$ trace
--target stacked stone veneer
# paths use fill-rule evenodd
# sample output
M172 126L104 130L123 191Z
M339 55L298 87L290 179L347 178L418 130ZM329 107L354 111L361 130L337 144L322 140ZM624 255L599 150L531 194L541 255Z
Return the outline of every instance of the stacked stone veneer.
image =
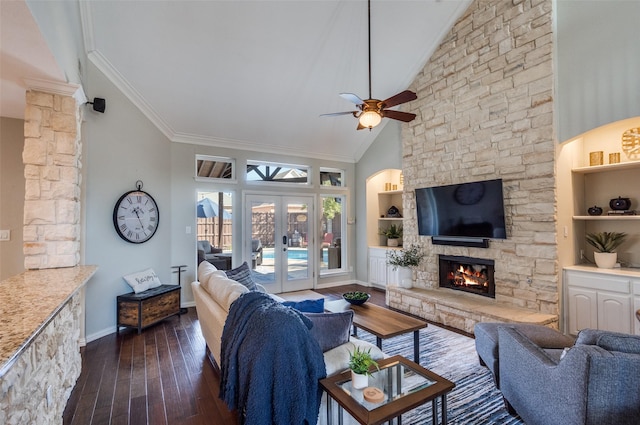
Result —
M80 135L80 110L74 97L28 90L26 97L25 123L24 127L25 139L23 154L24 171L26 182L25 190L23 247L26 269L38 269L75 266L79 264L80 252L80 156L81 152Z
M0 423L8 425L39 424L49 424L62 423L62 416L68 399L81 371L81 358L78 342L80 334L80 294L75 294L50 322L45 326L0 379Z
M415 287L429 289L438 287L438 254L495 259L496 301L487 301L554 315L558 314L558 269L556 236L555 165L555 147L553 125L553 45L551 0L523 0L480 1L474 2L457 22L412 84L419 98L410 104L410 111L417 114L417 119L403 127L404 218L404 244L419 243L427 255L416 273ZM492 240L488 249L432 245L429 237L418 237L414 188L467 182L495 178L503 178L508 240ZM391 305L408 311L407 301L398 296Z

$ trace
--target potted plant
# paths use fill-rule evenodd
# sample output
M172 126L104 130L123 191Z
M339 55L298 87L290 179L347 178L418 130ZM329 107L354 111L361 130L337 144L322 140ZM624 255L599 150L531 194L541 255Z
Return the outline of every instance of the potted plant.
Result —
M412 285L412 280L413 274L412 267L418 266L424 256L424 254L417 245L412 245L408 248L399 250L391 250L386 252L387 260L387 264L393 267L394 270L398 269L398 282L401 287L406 288L410 288Z
M370 350L365 351L356 346L354 352L349 352L350 356L349 361L349 367L351 371L352 379L352 387L356 389L365 388L368 384L368 378L371 374L370 370L374 365L377 370L379 370L378 363L371 357Z
M617 254L614 250L623 243L627 235L622 232L600 232L596 233L588 233L585 240L597 250L594 253L594 258L596 265L600 268L613 268L617 261Z
M379 228L379 234L386 236L387 240L387 246L395 247L399 245L399 240L403 234L403 229L402 225L391 224L388 228Z

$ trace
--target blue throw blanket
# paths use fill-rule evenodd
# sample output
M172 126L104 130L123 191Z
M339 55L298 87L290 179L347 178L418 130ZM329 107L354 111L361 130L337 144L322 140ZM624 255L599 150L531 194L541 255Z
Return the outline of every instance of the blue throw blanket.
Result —
M247 292L232 303L223 331L221 342L221 369L220 398L224 400L230 409L237 409L240 414L244 414L246 425L261 425L272 424L283 425L316 424L322 392L318 381L326 376L323 354L318 344L308 331L312 326L311 321L295 310L284 306L262 292Z

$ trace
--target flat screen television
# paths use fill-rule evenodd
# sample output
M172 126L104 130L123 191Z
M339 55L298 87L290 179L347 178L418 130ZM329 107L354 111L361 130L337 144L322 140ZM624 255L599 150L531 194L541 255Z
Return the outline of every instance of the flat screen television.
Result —
M419 235L432 236L494 239L506 239L503 191L502 179L496 179L466 183L415 189Z

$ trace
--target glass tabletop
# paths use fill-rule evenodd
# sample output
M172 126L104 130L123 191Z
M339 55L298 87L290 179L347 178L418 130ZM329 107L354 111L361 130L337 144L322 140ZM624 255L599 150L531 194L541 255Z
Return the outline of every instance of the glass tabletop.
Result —
M382 401L376 403L365 400L364 395L364 389L353 389L351 379L342 380L336 384L362 406L369 411L377 408L428 387L436 383L436 381L424 375L405 364L398 362L390 365L381 367L379 371L373 372L369 379L368 387L374 387L383 391L384 397Z

